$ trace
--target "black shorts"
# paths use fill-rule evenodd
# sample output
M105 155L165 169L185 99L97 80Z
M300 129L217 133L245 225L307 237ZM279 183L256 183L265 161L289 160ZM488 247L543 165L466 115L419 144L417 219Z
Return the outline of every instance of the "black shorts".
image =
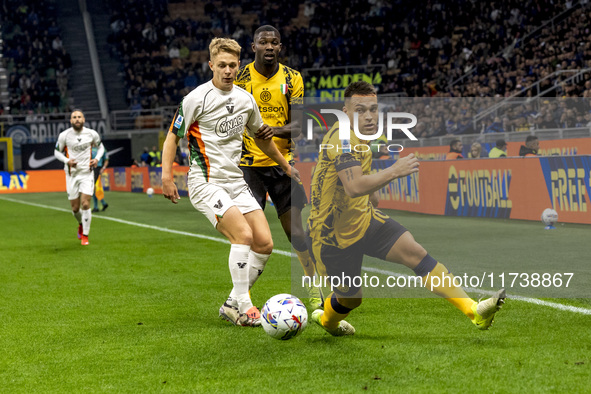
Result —
M255 198L264 211L266 204L266 194L268 193L272 200L277 212L278 217L289 211L292 206L301 209L307 204L307 198L303 186L292 179L278 166L268 167L250 167L242 166L240 167L244 174L244 179L249 186Z
M314 259L319 273L330 277L335 276L341 278L345 276L352 278L361 276L361 271L364 254L366 255L384 260L394 244L407 229L399 223L376 210L364 235L360 240L346 248L342 249L334 246L326 245L307 237L309 249L313 251ZM342 297L355 296L361 288L353 286L342 288L333 289L337 295Z
M99 179L101 167L98 167L98 166L93 169L94 177L94 182L96 186L96 181Z

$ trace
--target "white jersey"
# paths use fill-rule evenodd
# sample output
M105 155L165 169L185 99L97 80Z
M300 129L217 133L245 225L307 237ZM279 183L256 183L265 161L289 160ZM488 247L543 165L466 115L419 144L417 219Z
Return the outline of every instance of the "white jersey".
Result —
M189 142L190 155L191 175L204 182L222 183L243 180L243 174L238 165L240 160L242 148L242 134L246 130L251 137L264 124L257 105L252 95L241 88L234 86L231 91L224 91L217 88L210 81L197 87L185 97L181 103L169 130L181 138L186 136Z
M92 155L92 147L101 145L101 140L99 135L95 130L84 127L79 133L71 127L61 132L58 138L55 149L64 154L70 159L75 159L77 163L76 167L69 168L66 162L64 166L65 171L72 176L87 173L92 173L90 166L90 162Z

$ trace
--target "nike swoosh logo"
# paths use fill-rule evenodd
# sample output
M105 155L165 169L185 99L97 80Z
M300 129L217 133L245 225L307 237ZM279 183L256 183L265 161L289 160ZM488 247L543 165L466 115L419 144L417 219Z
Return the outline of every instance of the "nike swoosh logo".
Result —
M35 152L36 154L35 150L30 157L28 163L29 167L33 169L42 167L53 161L58 159L56 157L52 155L52 156L41 159L36 159L35 156Z
M121 147L110 151L108 151L108 155L110 156L123 150L124 148L125 147Z

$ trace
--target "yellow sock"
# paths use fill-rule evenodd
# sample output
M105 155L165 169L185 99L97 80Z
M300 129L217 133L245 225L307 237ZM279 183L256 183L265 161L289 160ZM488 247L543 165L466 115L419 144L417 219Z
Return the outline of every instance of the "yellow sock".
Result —
M321 322L323 326L328 328L333 329L337 328L340 321L345 319L348 315L350 313L351 309L345 307L338 302L334 293L332 293L326 300L324 304L324 313L321 318ZM340 311L345 313L340 313L334 310L335 306Z
M358 307L362 302L361 293L357 293L356 298L344 298L338 299L334 292L329 295L329 296L324 303L324 312L321 318L321 322L323 326L329 329L334 329L338 327L340 321L344 320L352 310Z
M315 267L312 259L309 254L308 250L300 251L298 251L294 249L304 271L305 275L311 278L313 278L315 273Z
M425 282L426 280L426 287L435 294L444 298L461 311L472 320L474 317L472 307L475 301L470 298L462 288L454 285L453 282L454 275L450 273L448 269L438 261L436 265L428 275L422 277Z

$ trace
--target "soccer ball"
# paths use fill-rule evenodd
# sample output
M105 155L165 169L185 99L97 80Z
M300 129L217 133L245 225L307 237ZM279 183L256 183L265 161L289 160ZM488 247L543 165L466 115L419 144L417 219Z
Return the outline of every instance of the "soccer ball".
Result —
M146 194L150 197L154 194L154 190L153 188L149 188L146 190Z
M266 333L273 338L281 340L287 340L296 337L306 328L307 324L308 316L306 308L302 302L296 297L288 294L279 294L270 298L265 304L261 312L261 317L262 325Z
M554 209L548 208L543 211L543 212L541 216L541 221L547 226L552 226L556 223L558 219L558 215L556 211Z

